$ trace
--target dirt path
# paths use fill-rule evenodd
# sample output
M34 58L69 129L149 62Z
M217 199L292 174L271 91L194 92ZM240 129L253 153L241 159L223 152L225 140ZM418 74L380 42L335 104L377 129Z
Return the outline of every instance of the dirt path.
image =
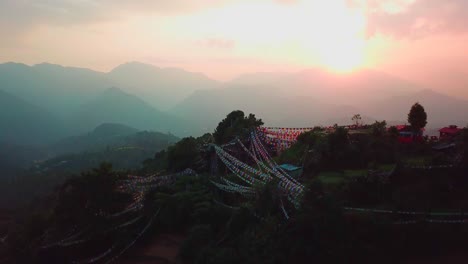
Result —
M167 234L161 234L156 237L149 243L145 246L128 253L125 257L122 257L118 263L125 264L173 264L178 263L177 259L179 248L186 237L181 235Z

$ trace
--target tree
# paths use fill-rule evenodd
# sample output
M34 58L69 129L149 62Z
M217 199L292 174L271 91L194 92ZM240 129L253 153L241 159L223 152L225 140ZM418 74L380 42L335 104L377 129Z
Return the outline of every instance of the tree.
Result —
M372 129L372 134L376 137L381 137L385 135L386 131L386 126L387 124L385 120L384 120L380 122L379 121L375 121L375 123L371 125Z
M361 120L362 122L362 118L360 114L356 114L352 117L352 121L356 124L354 125L359 126L362 124Z
M335 126L335 131L327 135L325 150L325 157L326 155L325 162L330 169L337 169L343 167L343 164L350 161L346 155L349 149L350 144L348 130L342 127ZM322 146L315 146L320 149Z
M398 138L399 134L399 132L396 126L392 126L388 129L388 133L391 139L396 140Z
M415 103L411 108L411 109L408 115L408 121L410 124L414 132L418 132L427 125L427 115L424 108L421 104L417 103Z
M201 159L200 155L199 146L196 139L192 137L187 137L178 142L174 145L168 148L167 153L167 161L168 169L172 171L179 171L187 168L191 168Z
M226 118L221 121L218 125L213 134L214 139L216 144L223 144L227 143L236 137L244 135L250 131L250 129L263 125L262 119L257 119L254 114L249 114L249 116L245 116L244 111L237 110L228 114Z

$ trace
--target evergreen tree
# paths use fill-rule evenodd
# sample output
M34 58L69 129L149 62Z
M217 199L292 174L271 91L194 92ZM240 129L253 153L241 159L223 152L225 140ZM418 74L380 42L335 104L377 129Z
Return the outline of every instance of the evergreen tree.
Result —
M427 122L427 115L424 108L421 104L417 103L415 103L411 108L411 109L408 115L408 121L410 124L413 131L419 131L426 126Z
M237 136L242 136L247 134L252 128L257 127L263 125L262 119L257 119L254 114L250 114L247 116L245 116L244 111L236 110L227 115L227 117L220 122L214 132L213 135L216 144L223 144L227 143L233 139Z

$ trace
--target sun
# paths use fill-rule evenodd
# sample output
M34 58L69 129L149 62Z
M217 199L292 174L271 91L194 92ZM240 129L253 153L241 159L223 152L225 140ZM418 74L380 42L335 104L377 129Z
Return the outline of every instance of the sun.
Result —
M345 39L333 41L328 42L328 43L318 50L319 54L320 63L326 68L332 71L343 73L350 72L357 69L361 67L363 63L364 52L363 51L363 41L357 40L358 39L348 38L350 39Z
M366 25L364 10L350 8L347 4L347 0L327 0L321 1L311 0L293 1L287 5L265 0L266 1L240 1L224 7L204 12L185 19L176 27L171 27L172 31L183 32L187 36L191 35L195 38L210 38L230 40L236 44L230 49L216 50L212 47L208 47L203 51L207 54L215 54L221 56L223 52L237 58L253 58L257 61L268 62L284 62L307 67L314 67L318 66L336 72L347 72L355 70L363 66L365 41L363 37Z
M363 65L364 61L364 54L365 40L363 37L365 29L366 23L364 14L358 10L353 10L347 7L344 1L334 1L330 0L327 4L321 4L320 14L313 12L308 13L307 10L314 7L311 6L302 6L305 11L303 15L309 19L309 23L313 25L310 31L310 35L303 40L310 48L310 52L314 53L320 65L329 70L337 72L349 72L357 69Z

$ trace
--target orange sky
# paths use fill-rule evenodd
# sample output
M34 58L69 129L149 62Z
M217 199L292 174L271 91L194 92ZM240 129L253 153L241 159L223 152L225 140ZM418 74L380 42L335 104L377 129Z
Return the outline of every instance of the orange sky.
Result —
M152 0L133 1L127 0L6 0L0 2L0 62L13 61L31 64L47 62L107 71L119 64L129 61L139 61L161 66L175 66L204 73L213 78L227 80L243 73L255 71L292 71L314 67L318 67L341 73L351 72L364 68L378 69L432 86L447 86L447 93L468 97L467 63L468 59L468 0L302 0Z

